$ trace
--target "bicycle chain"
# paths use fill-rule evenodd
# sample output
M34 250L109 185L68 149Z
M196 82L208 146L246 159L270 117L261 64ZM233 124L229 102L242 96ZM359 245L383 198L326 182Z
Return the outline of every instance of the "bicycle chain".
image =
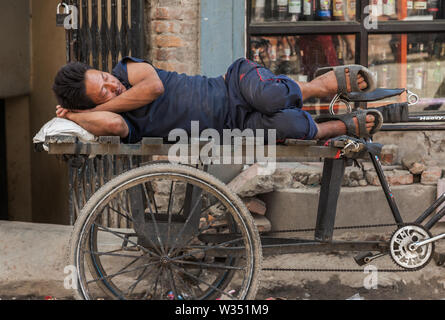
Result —
M364 272L364 269L330 269L308 268L262 268L263 271L272 271L295 272ZM333 230L345 230L356 229L373 228L394 226L398 226L398 224L377 224L375 225L364 225L352 226L334 227ZM306 229L291 229L277 230L265 232L261 233L261 235L272 233L291 233L306 232L315 231L315 228ZM376 271L385 273L396 272L413 272L418 270L403 269L401 266L399 269L379 269Z

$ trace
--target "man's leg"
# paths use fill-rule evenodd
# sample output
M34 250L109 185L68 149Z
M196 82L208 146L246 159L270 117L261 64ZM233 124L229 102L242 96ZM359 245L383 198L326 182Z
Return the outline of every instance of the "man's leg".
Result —
M276 139L279 141L287 139L305 139L310 140L315 139L318 129L310 114L298 108L291 109L287 109L281 110L271 115L267 115L259 112L251 112L246 118L243 129L249 128L252 129L259 129L268 130L272 129L276 130ZM267 132L265 132L265 137L267 137Z
M246 60L241 63L239 70L239 89L246 102L260 112L269 115L282 109L295 108L301 108L304 100L313 97L323 98L336 95L338 89L338 85L336 77L333 70L316 78L310 82L296 82L288 77L283 75L276 75L266 68L248 60ZM366 89L367 85L363 77L359 74L357 77L357 82L360 89ZM346 68L345 73L348 93L351 88L349 77L349 72Z
M277 141L281 141L287 139L317 140L330 138L346 134L347 130L345 124L341 121L330 121L318 124L314 122L310 114L298 108L288 109L279 111L271 115L266 115L259 112L252 112L247 116L242 129L250 128L251 129L261 129L265 130L276 129L276 137ZM374 116L368 115L366 118L366 128L369 133L374 126ZM354 119L357 129L358 134L358 123L356 119ZM267 131L264 136L267 137Z
M264 114L271 115L276 112L285 109L302 107L302 93L298 84L287 76L283 75L276 75L268 69L246 59L241 61L238 69L237 86L242 96L249 105L256 110Z

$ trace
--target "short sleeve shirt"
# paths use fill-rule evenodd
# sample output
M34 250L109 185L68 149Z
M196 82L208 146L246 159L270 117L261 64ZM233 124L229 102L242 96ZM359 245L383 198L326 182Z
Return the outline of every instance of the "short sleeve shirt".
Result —
M126 143L136 143L144 137L168 137L170 131L174 129L183 129L190 135L192 121L199 121L199 131L209 128L217 129L220 133L224 129L229 127L231 119L227 89L223 77L211 78L199 75L195 76L170 72L155 68L158 75L164 86L164 93L151 103L134 110L121 113L129 128L129 136L122 141ZM149 63L148 61L131 57L125 57L112 69L112 74L119 79L128 90L132 87L128 81L127 61Z

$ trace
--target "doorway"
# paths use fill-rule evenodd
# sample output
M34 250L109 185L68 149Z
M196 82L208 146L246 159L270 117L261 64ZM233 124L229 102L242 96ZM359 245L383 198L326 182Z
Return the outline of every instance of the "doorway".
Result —
M6 138L5 115L5 101L0 99L0 220L8 220L8 205L7 182L6 157Z

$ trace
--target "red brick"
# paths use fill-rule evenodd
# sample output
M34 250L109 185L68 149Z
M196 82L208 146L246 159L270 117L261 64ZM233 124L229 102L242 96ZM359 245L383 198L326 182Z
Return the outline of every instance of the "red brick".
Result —
M424 184L432 185L437 184L438 180L441 178L442 174L442 169L438 167L430 167L423 171L423 172L421 176L421 183Z
M180 38L176 36L170 35L158 35L160 36L156 36L155 41L156 46L159 47L183 47L184 45L184 41Z
M185 8L182 10L182 14L181 18L184 20L193 20L197 18L198 16L198 9L197 11L195 7L187 7L189 8Z
M384 147L383 145L382 151L380 155L380 159L383 165L394 165L397 159L398 150L398 146L394 145L385 145Z
M406 185L413 184L413 176L409 171L403 170L396 170L388 172L387 179L389 184L392 185Z
M414 178L412 174L409 171L405 170L394 170L392 171L386 171L384 172L386 179L390 185L406 185L413 184ZM366 172L366 178L367 182L371 185L378 186L380 186L380 182L377 175L375 171L370 171Z
M161 20L177 20L182 18L182 13L180 9L181 8L158 7L160 8L156 8L154 15L154 19Z
M169 24L167 22L163 21L154 21L153 24L153 30L157 33L165 33L167 32L169 28Z
M153 30L157 33L181 33L182 35L182 28L179 22L171 21L153 21Z
M252 213L260 215L265 215L266 211L266 204L262 201L260 199L254 198L250 198L248 199L244 199L244 202L248 210Z

